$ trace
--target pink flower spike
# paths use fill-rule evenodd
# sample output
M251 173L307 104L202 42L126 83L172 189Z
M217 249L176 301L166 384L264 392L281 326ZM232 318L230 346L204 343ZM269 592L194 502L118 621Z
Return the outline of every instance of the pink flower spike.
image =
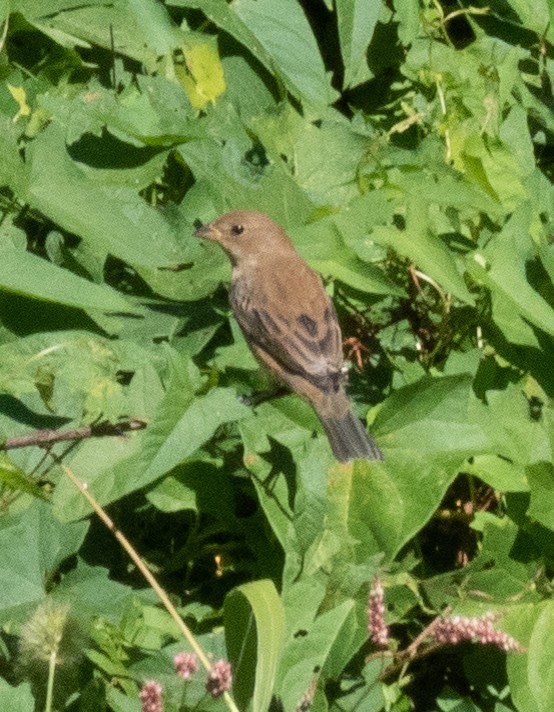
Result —
M520 643L506 633L494 628L494 623L501 615L497 613L488 612L479 617L473 617L455 616L436 619L430 630L430 635L436 642L454 645L463 641L472 641L482 644L493 645L505 651L525 651Z
M198 663L196 655L190 652L181 652L174 657L174 665L177 674L185 680L190 679L193 674L198 670Z
M389 632L384 619L385 612L384 595L384 590L380 578L376 577L373 582L370 590L369 599L368 616L369 622L368 629L371 639L377 646L386 648L389 644Z
M206 690L214 698L221 696L222 694L230 689L232 682L232 674L231 665L228 661L220 660L213 664L208 674L208 678L206 684Z
M160 684L154 681L148 681L144 683L139 696L142 704L141 708L141 712L163 712L162 688Z

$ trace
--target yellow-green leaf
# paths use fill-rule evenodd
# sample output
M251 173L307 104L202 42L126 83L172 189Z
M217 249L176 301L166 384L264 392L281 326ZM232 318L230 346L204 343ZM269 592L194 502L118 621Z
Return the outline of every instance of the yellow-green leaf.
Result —
M222 66L217 47L216 40L203 34L189 33L182 47L185 62L185 66L178 64L174 65L176 76L183 87L193 107L202 110L209 103L215 104L216 98L224 93L226 86Z

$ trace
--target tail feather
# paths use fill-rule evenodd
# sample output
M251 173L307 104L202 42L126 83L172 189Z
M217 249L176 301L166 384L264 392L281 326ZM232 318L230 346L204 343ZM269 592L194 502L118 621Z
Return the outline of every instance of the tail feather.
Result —
M383 455L376 443L366 430L362 423L351 410L346 415L338 417L321 417L321 422L326 433L332 450L337 460L341 462L347 462L354 459L383 460Z

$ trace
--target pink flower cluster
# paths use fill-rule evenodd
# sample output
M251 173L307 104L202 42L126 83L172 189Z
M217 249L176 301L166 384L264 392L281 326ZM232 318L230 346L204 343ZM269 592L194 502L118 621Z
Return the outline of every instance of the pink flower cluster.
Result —
M224 660L219 660L213 664L208 674L208 678L206 684L206 691L215 698L220 696L225 692L230 689L232 682L232 677L231 664Z
M368 619L369 619L368 630L372 641L377 645L381 647L388 647L389 643L389 631L384 619L385 614L384 591L380 578L376 577L373 582L371 587L369 596Z
M146 681L143 686L140 693L141 707L141 712L163 712L162 688L160 684L154 681Z
M498 613L488 612L479 617L466 617L462 616L440 617L435 620L429 628L429 635L437 642L445 644L455 644L465 641L475 641L482 644L494 645L504 651L524 651L523 646L507 633L494 629L494 622L501 617Z
M231 664L224 660L219 660L212 665L208 673L206 684L206 690L213 698L217 698L230 689L232 682L232 671ZM140 694L141 705L141 712L163 712L162 688L160 684L154 681L148 681L143 684ZM182 652L173 657L176 674L185 680L189 680L198 669L198 659L194 653Z
M196 655L194 653L186 652L181 652L174 657L174 664L176 673L185 680L190 679L193 674L198 670L198 663Z

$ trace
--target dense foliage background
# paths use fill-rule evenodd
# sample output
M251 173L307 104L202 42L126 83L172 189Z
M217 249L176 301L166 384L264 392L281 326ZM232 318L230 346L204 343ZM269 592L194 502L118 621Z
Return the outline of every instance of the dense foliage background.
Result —
M550 712L554 704L554 411L553 339L554 335L553 152L554 13L550 1L504 0L484 3L395 0L0 0L0 319L0 427L3 438L135 418L148 427L128 434L5 451L0 464L0 697L3 710L44 710L49 657L44 638L61 615L53 709L138 711L140 687L146 679L162 683L166 710L191 709L202 693L202 681L184 683L173 672L172 655L189 647L142 577L63 472L62 463L83 481L148 563L212 659L231 657L239 710L434 710ZM385 462L337 466L311 409L292 395L250 408L236 398L265 386L226 305L229 262L216 246L197 241L193 227L235 207L263 210L286 227L302 255L322 274L340 315L350 364L351 394L385 454ZM417 637L445 607L461 616L503 615L495 624L524 646L524 653L474 643L431 647ZM383 654L368 636L368 591L377 575L383 583L391 652ZM198 709L226 709L221 699L203 699Z

